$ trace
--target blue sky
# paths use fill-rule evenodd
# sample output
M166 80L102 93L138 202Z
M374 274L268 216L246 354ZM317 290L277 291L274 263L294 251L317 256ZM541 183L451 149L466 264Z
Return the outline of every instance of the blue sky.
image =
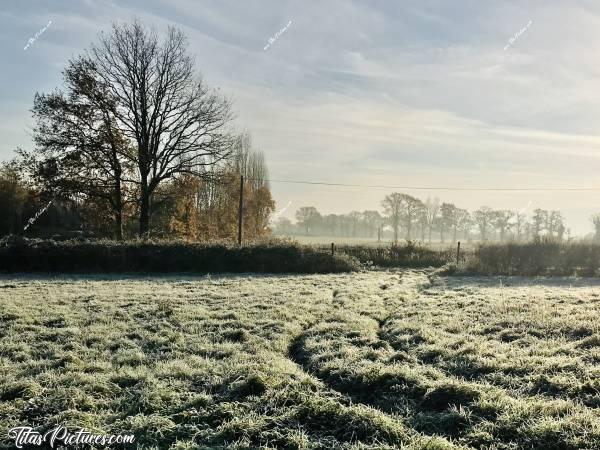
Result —
M22 1L2 0L0 7L0 46L3 64L0 79L0 158L9 159L15 147L30 148L31 107L34 92L46 92L60 86L60 72L69 58L81 52L115 21L129 21L136 17L161 32L171 23L186 31L200 72L207 82L233 98L237 128L250 130L255 145L266 153L272 178L363 184L474 187L600 187L600 66L596 61L600 46L600 7L594 1L389 1L321 1L243 0L102 1L84 0ZM517 210L528 204L563 211L574 234L590 232L589 214L600 210L600 192L483 192L405 191L418 197L436 196L472 210L482 205ZM387 190L280 184L271 185L280 208L292 202L285 215L291 217L298 206L315 205L324 213L378 208ZM27 50L22 49L51 19L52 23ZM291 20L291 24L266 51L265 44ZM530 26L504 51L506 44L531 21Z

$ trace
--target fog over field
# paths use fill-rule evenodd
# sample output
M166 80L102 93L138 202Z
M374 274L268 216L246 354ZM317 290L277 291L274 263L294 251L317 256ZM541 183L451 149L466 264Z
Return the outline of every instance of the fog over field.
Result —
M0 6L0 36L5 64L0 77L0 158L9 160L15 147L30 148L31 109L34 92L49 92L60 83L60 71L71 56L78 54L114 21L127 21L136 17L164 32L167 25L178 25L189 37L190 48L205 79L234 99L238 128L251 130L255 145L266 153L272 179L388 186L490 188L598 188L600 92L596 67L600 6L591 1L505 2L462 1L458 3L435 1L418 4L381 1L371 2L334 0L326 3L265 0L248 2L229 1L107 1L21 2L10 0ZM536 207L562 211L574 235L583 235L593 230L588 217L597 210L599 191L428 191L397 189L417 197L436 196L472 211L485 204L498 209L520 210L530 202ZM270 183L278 209L291 202L293 206L282 214L293 219L294 209L311 204L327 214L379 208L385 189Z

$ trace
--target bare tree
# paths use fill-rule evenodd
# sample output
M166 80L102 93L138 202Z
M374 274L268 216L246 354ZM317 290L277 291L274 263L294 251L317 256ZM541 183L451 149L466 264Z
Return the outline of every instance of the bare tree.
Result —
M416 221L420 228L420 235L421 241L425 242L425 237L427 225L427 208L425 204L424 205L419 214Z
M459 224L459 228L462 232L465 239L469 242L471 242L471 230L475 222L473 217L468 211L464 210L465 212L464 216L462 216Z
M544 228L547 221L548 213L546 210L540 209L539 208L534 210L534 213L532 217L532 221L534 238L539 238L541 232Z
M505 237L506 231L510 229L512 226L511 220L514 214L512 211L506 210L498 210L493 212L493 222L494 226L498 229L501 243L503 242Z
M311 228L317 225L321 217L320 213L318 211L315 207L301 207L296 213L296 219L305 229L306 235L309 235Z
M564 225L563 221L564 221L562 214L558 210L553 210L548 212L547 217L547 225L548 233L550 237L554 237L554 233L556 232L556 238L560 235L562 229L562 233L564 233Z
M565 226L563 222L561 221L558 226L557 229L557 237L559 241L562 241L564 238L565 232L567 231Z
M406 227L406 240L410 240L412 237L412 228L413 222L415 222L425 207L422 201L416 198L406 194L402 194L403 198L404 205L404 209L403 216L405 221Z
M591 216L591 220L594 226L595 231L595 235L594 238L596 241L600 241L600 213L597 213Z
M363 212L363 217L366 223L367 227L368 237L373 237L375 232L378 231L382 224L382 218L379 212L374 210L368 210Z
M446 229L450 228L455 220L455 216L457 209L454 204L446 203L442 203L440 210L440 215L437 222L439 227L440 235L440 241L444 243L444 233Z
M432 201L429 197L425 202L425 206L426 214L425 218L428 228L428 239L431 243L432 231L433 227L437 220L438 212L439 214L440 203L439 199L435 198Z
M225 169L225 173L229 173L236 174L239 180L239 176L243 176L245 186L250 188L250 191L253 195L247 199L244 208L244 222L250 222L254 224L254 233L257 235L268 226L269 217L273 210L274 204L270 193L268 177L269 177L267 163L263 152L253 148L251 138L249 133L245 132L235 138L233 152L227 160ZM216 184L221 185L228 180L218 179Z
M531 239L532 235L533 226L532 223L528 222L525 222L524 228L525 230L525 240L528 241Z
M322 225L323 229L327 235L331 236L335 236L336 234L336 230L338 222L338 216L335 214L330 214L322 216Z
M406 240L410 240L411 238L412 225L416 220L424 209L424 204L418 199L409 195L400 193L392 193L383 199L382 206L384 207L385 213L388 217L394 231L394 241L397 242L399 225L401 221L404 221L406 233Z
M452 228L453 232L453 242L457 242L457 236L458 230L469 224L470 216L469 212L465 209L455 208L452 215L450 224Z
M363 217L362 213L358 211L353 211L349 213L347 217L351 225L351 229L352 237L356 237L357 228L359 224Z
M526 221L526 215L522 213L518 212L516 212L513 217L515 218L515 222L514 224L516 233L516 237L518 241L521 241L521 238L524 232L525 225Z
M276 222L275 225L275 230L278 234L287 235L291 233L293 227L291 222L288 218L284 217L279 217Z
M244 132L234 138L232 161L234 171L244 176L247 181L256 189L263 187L269 188L269 183L268 181L269 175L264 153L259 150L253 149L251 136L248 132Z
M403 194L397 193L396 192L386 196L382 202L382 207L383 205L385 215L386 215L393 230L394 234L394 242L397 243L398 239L398 234L401 220L402 216L403 206Z
M493 218L493 210L487 206L483 206L477 210L473 214L473 218L475 222L478 226L482 240L487 240L488 232L490 226L491 226Z
M181 174L203 176L205 168L225 158L231 152L231 139L225 129L231 118L230 103L215 92L209 89L195 73L193 58L188 54L186 37L180 30L170 27L162 43L154 32L144 28L140 22L136 21L130 24L114 24L110 33L101 35L100 42L92 47L87 57L96 69L98 80L104 85L115 102L113 112L116 118L118 127L134 144L134 153L126 155L137 168L137 182L139 186L139 233L144 236L148 232L151 213L150 199L161 182Z

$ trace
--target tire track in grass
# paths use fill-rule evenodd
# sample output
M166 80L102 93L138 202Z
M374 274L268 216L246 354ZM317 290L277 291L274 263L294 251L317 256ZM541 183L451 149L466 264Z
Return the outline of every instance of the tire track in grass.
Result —
M385 393L380 389L392 387L399 380L383 375L378 386L367 381L357 383L357 379L348 379L348 383L344 384L342 378L335 380L318 369L311 367L307 361L306 348L306 341L312 332L313 328L319 326L320 321L308 326L297 336L291 340L288 351L288 358L306 374L320 382L334 397L341 405L340 413L344 416L346 433L352 428L357 427L363 438L359 438L358 442L366 443L365 441L379 445L390 445L394 448L407 448L422 449L431 448L447 450L465 448L456 446L442 436L433 436L425 434L421 431L409 426L405 412L396 407L392 408L381 403L378 398L382 393L385 398ZM357 444L355 433L352 429L352 443ZM420 395L426 394L424 390Z
M438 365L438 357L444 349L443 343L436 342L436 333L431 334L433 323L419 320L420 311L419 298L415 297L411 314L393 313L378 321L379 327L378 337L389 344L398 354L407 357L399 359L411 365L411 360L417 359L417 364L429 367L441 373L440 379L425 384L428 388L422 400L416 404L415 413L409 420L413 428L427 434L441 434L479 448L483 444L495 444L502 448L551 448L560 449L591 448L589 442L580 446L575 445L567 432L550 436L543 433L544 419L532 416L530 411L556 407L555 404L530 398L524 399L518 395L508 392L504 387L491 385L484 380L466 378L460 371L451 371ZM571 414L556 420L556 427L562 427L566 430L578 432L585 421L590 419L585 410L580 410L574 405ZM430 283L411 283L416 289L415 294L430 298L442 295L444 286L433 272L428 278ZM420 351L415 351L421 344L425 347ZM515 418L509 418L507 413L513 413Z
M342 316L348 313L355 301L356 290L349 286L344 285L332 290L330 308L303 326L296 335L290 339L287 350L287 358L306 375L315 380L331 394L330 398L341 404L348 411L360 412L364 416L365 412L378 418L383 423L392 423L394 428L402 430L410 435L410 439L398 439L397 435L393 433L380 443L388 442L395 446L423 440L411 429L406 427L405 421L401 418L383 411L369 402L363 402L347 390L341 389L326 376L308 364L306 349L306 340L314 335L318 337L315 331L324 324L337 324ZM379 291L380 285L379 281L375 290ZM380 436L382 434L374 430L375 434ZM371 419L364 419L368 422ZM363 290L359 288L359 293Z
M451 411L452 405L468 406L480 396L477 389L462 389L433 368L419 365L418 361L407 358L399 365L393 358L396 352L386 336L385 325L394 317L386 305L387 298L376 295L370 297L370 303L375 302L377 314L365 313L347 308L331 312L331 317L308 324L298 335L291 340L288 349L288 358L306 373L315 378L330 390L339 394L351 404L370 407L402 423L411 423L411 433L440 434L456 439L468 426L459 416ZM400 277L400 284L404 285L401 293L417 295L419 290L432 286L430 280L420 272L417 277ZM395 289L384 288L385 295L394 293ZM432 420L439 424L447 424L440 426L430 424ZM361 305L372 309L372 305Z
M478 392L458 389L454 384L441 384L433 388L435 382L412 368L395 365L393 370L382 361L369 361L361 367L353 367L353 362L334 368L328 366L327 362L315 361L308 343L315 330L308 328L290 343L289 358L306 373L315 378L346 401L348 405L359 407L367 407L376 411L382 416L393 420L404 427L410 435L427 441L437 440L445 446L439 448L453 448L447 439L456 439L467 430L468 424L457 414L451 411L451 403L467 405L476 399ZM386 348L378 339L373 344Z
M325 392L317 392L303 403L299 408L303 411L299 418L303 428L312 434L316 422L319 434L323 432L323 422L327 423L326 433L338 441L344 449L346 444L358 444L375 445L387 445L381 448L398 448L424 441L426 445L430 441L416 434L412 429L408 428L402 419L385 413L365 403L355 402L352 397L334 387L328 380L306 366L302 357L306 335L322 321L315 321L305 326L300 333L291 340L288 348L287 357L292 362L305 374L318 382L324 387ZM420 445L414 448L428 448Z

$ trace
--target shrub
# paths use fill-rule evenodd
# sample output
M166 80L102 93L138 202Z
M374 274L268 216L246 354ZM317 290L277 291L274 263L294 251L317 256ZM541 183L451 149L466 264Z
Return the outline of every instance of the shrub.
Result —
M530 243L509 243L481 244L474 250L465 269L471 272L486 274L517 275L564 275L596 276L600 267L600 244L587 242L568 243L548 240L538 240Z
M11 237L0 240L0 272L60 272L71 273L94 272L114 273L133 272L190 272L194 273L247 272L274 273L325 273L348 272L359 268L358 262L353 258L343 255L332 255L320 252L315 249L294 244L260 244L242 247L223 244L202 244L179 242L155 242L133 241L126 242L106 241L72 241L57 242L50 240L28 239Z
M467 249L461 248L459 266L456 265L456 249L453 245L446 248L434 248L422 243L409 241L403 245L379 246L355 245L337 245L335 251L355 258L364 265L386 267L438 267L437 275L450 275L458 273L536 276L534 275L579 276L600 276L600 243L588 242L564 242L540 239L532 242L483 243ZM329 248L319 247L322 252L330 251Z
M383 267L439 267L443 266L455 258L456 252L455 248L440 249L436 249L415 241L409 241L403 245L378 246L356 245L341 245L336 247L336 251L357 258L361 263Z

